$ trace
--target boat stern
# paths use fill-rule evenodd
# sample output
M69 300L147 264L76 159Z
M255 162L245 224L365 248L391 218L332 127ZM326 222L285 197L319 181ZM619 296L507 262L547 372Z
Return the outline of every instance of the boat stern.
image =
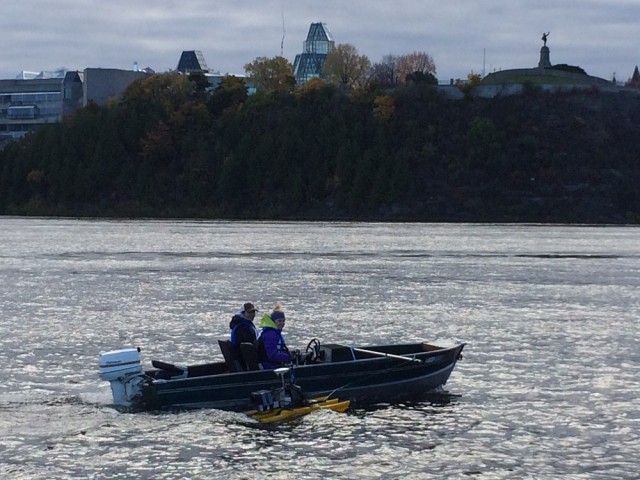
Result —
M140 350L137 348L129 348L102 353L99 360L100 378L110 382L113 397L114 405L121 407L130 407L141 394L145 378L140 359Z

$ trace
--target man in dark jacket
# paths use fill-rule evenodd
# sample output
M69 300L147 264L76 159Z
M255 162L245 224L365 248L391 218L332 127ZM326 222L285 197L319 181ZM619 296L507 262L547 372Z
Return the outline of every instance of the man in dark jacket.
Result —
M247 342L256 345L257 337L256 328L253 322L257 312L260 311L252 303L248 302L243 305L243 310L234 315L230 323L231 337L230 339L235 351L240 364L244 368L246 368L246 363L243 358L240 348L240 343Z

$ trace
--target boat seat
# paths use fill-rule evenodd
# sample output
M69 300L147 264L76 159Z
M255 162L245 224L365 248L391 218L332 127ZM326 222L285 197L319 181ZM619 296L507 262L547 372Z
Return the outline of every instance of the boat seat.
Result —
M244 361L248 370L258 370L263 369L259 361L257 349L255 345L251 343L247 342L240 342L240 350Z
M152 360L151 363L153 367L159 369L162 373L156 377L161 378L167 379L179 377L187 377L188 373L188 369L186 367L182 367L178 366L168 363L157 360Z
M218 340L219 345L226 364L231 372L237 372L243 370L233 345L230 340Z

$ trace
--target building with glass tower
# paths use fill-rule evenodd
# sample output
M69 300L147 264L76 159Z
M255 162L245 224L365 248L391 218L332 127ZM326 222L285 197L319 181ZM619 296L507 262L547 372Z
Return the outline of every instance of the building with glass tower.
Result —
M296 55L294 62L294 74L297 84L301 85L310 79L320 77L322 72L322 68L326 59L328 53L336 46L332 35L324 23L312 23L309 30L307 38L303 43L303 53Z

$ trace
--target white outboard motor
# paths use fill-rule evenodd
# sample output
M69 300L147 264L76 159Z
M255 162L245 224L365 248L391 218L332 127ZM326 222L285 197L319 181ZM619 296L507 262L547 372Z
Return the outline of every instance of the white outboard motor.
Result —
M131 406L134 399L141 394L144 381L144 372L140 362L140 352L139 348L131 348L106 352L100 355L100 378L110 382L114 403L117 406Z

